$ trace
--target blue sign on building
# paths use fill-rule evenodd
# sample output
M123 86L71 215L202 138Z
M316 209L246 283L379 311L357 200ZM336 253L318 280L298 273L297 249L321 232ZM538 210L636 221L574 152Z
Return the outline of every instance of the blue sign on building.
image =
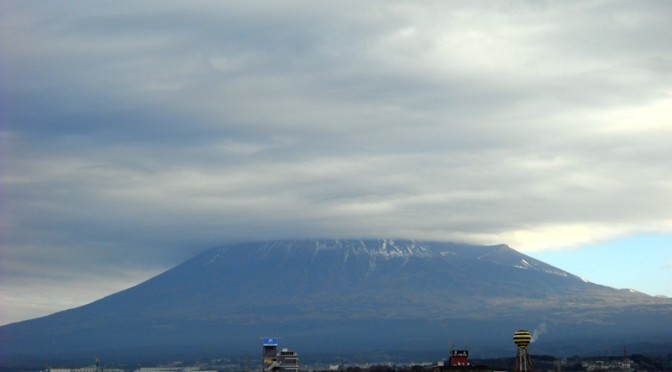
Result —
M277 346L278 344L278 338L264 338L263 341L263 345L266 346Z

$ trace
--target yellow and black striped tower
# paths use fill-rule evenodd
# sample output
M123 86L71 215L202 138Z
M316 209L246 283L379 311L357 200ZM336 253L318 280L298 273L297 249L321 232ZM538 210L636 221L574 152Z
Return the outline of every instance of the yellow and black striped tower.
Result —
M531 359L527 351L527 348L531 342L532 338L530 333L525 330L520 330L515 332L513 338L514 343L518 346L516 358L514 364L514 372L533 372L533 369Z

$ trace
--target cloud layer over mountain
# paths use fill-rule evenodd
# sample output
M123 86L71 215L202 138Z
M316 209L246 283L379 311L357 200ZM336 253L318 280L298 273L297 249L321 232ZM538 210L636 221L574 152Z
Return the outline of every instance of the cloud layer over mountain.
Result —
M0 98L1 266L4 297L58 280L80 284L83 278L116 278L129 285L204 248L227 241L323 237L392 237L507 244L524 251L569 246L636 233L672 233L672 201L672 96L672 4L665 2L424 2L233 2L99 2L93 3L4 1L0 6Z

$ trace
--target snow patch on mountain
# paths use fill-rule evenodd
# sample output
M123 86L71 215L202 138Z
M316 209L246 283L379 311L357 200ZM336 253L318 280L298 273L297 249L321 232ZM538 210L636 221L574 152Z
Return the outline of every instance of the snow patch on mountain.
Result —
M524 259L521 259L520 263L516 265L513 266L520 269L528 269L532 267L532 265Z
M321 255L329 252L333 255L334 251L339 252L335 255L339 261L346 262L353 259L363 259L369 261L369 271L376 270L376 260L402 260L405 265L413 259L423 258L450 259L465 259L485 261L491 264L513 267L520 269L533 270L564 277L572 276L559 269L524 255L505 245L485 246L473 246L462 244L427 242L408 240L381 239L377 240L350 240L324 239L322 240L289 240L271 241L259 244L227 245L216 250L208 257L204 259L204 265L211 265L224 259L230 249L252 249L257 251L257 258L261 259L284 252L289 255L299 254L303 252L312 256L309 260L311 265L318 260Z

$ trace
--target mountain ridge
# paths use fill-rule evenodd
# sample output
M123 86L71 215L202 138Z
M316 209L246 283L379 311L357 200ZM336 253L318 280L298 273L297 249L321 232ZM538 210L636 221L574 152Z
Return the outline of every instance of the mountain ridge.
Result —
M520 328L533 328L543 322L549 331L545 339L562 347L554 353L581 351L582 346L566 341L573 338L609 340L618 337L667 343L661 324L672 324L672 300L619 290L587 282L577 276L518 252L504 244L489 246L407 240L380 239L376 240L290 240L229 244L207 250L144 282L81 307L60 312L49 316L0 327L1 360L20 360L21 353L36 357L61 353L72 354L82 350L112 350L123 355L150 348L183 352L235 351L254 347L257 337L270 334L283 335L305 350L351 352L367 348L422 350L442 347L448 337L470 339L475 346L502 351L510 344L510 333Z

